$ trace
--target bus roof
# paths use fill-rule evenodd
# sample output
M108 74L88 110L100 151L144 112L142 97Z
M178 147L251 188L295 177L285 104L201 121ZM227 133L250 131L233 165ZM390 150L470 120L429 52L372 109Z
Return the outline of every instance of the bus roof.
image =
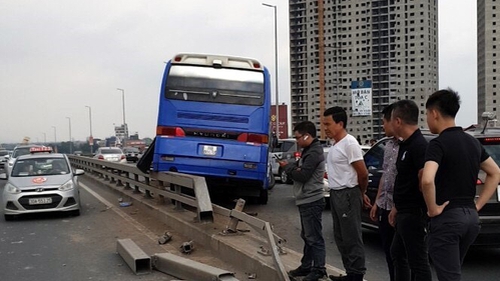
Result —
M189 54L183 53L181 54L177 54L172 60L172 64L180 64L199 65L219 67L239 68L257 70L264 70L262 64L257 60L250 58L239 57L222 55L198 54Z

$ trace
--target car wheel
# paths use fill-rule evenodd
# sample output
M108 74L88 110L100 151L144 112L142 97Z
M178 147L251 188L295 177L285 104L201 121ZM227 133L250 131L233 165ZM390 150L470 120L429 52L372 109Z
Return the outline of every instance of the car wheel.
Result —
M280 179L282 183L287 184L292 184L293 182L288 176L288 174L283 170L281 170L280 175Z
M274 187L276 183L274 175L272 172L272 170L270 170L268 174L268 190L270 190Z
M258 199L259 204L264 205L266 205L268 201L268 190L264 189L261 189L260 191L260 195Z
M14 220L14 215L10 215L4 214L4 217L5 221L10 221Z

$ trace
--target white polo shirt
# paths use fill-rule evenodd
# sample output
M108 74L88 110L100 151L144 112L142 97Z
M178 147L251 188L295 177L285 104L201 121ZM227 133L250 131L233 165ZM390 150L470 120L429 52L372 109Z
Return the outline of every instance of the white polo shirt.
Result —
M328 185L330 189L339 190L347 188L351 188L358 185L358 177L355 170L351 164L356 161L363 160L362 150L357 140L352 135L348 134L338 142L332 141L332 146L330 147L327 159Z

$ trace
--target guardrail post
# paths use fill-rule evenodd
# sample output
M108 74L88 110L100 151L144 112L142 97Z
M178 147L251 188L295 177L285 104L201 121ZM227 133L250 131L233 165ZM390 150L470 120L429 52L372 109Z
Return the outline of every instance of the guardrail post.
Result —
M158 193L157 198L159 204L163 204L165 203L165 199L163 195L159 194ZM164 181L158 180L158 186L157 188L161 190L165 190L165 185Z
M128 182L126 182L124 188L125 189L129 189L130 187L130 183ZM130 174L129 172L125 172L125 176L128 178L130 178Z
M237 226L239 221L240 220L234 217L230 217L230 219L228 225L227 224L226 230L230 232L235 233L237 232ZM244 208L245 204L245 200L240 198L236 203L236 205L234 209L235 210L242 212Z
M181 193L181 186L172 184L171 187L171 188L173 187L176 194L180 195ZM179 211L182 210L183 210L182 203L179 201L175 201L175 207L174 209Z
M116 186L121 187L119 186L124 186L122 180L118 178L117 177L117 181ZM116 170L116 175L117 173L118 177L122 176L122 172L120 170Z

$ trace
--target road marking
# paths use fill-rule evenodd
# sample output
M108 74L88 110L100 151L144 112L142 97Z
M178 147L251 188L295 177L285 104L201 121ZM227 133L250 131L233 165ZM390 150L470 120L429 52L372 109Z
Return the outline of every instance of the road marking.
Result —
M124 219L135 227L141 233L145 235L153 241L157 242L159 236L155 234L149 230L143 225L139 222L124 212L118 209L111 203L100 195L92 190L87 186L84 184L80 182L79 185L88 192L105 205L107 206L107 208L112 210ZM159 244L158 246L162 247L162 248L168 252L170 251L164 246Z

